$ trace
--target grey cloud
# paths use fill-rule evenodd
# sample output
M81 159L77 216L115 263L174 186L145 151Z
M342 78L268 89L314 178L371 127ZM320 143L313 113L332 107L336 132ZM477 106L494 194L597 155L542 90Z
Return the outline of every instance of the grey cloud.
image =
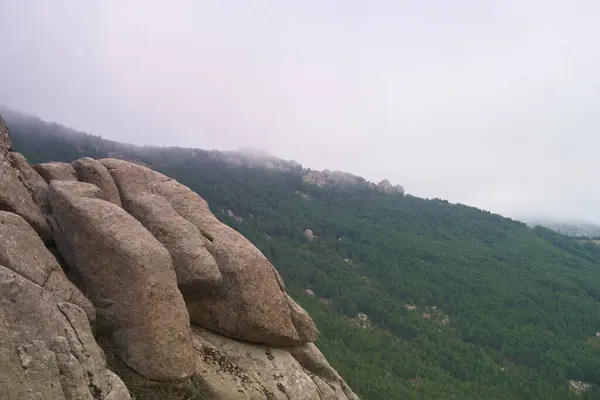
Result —
M0 3L0 88L0 103L112 139L135 143L233 149L245 146L260 147L283 158L294 159L310 167L346 170L376 181L385 178L405 186L410 193L427 197L440 197L516 217L544 215L600 221L600 192L594 176L600 165L595 153L600 141L596 132L600 124L600 50L595 42L600 33L595 17L600 14L600 3L593 1L416 1L222 1L147 1L7 0Z

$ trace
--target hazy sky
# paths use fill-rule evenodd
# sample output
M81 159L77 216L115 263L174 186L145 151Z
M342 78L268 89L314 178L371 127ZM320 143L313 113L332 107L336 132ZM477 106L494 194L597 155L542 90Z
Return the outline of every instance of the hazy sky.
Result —
M376 181L387 178L419 196L444 198L516 217L543 215L600 221L600 135L600 23L600 1L556 0L372 0L190 1L108 0L0 0L0 103L68 126L125 142L225 149L253 146L310 167L346 170Z

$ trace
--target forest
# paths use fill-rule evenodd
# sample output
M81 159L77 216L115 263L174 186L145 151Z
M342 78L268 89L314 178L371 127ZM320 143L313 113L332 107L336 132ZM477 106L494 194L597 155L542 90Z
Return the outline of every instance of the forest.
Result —
M122 144L15 113L2 114L9 127L15 151L21 152L31 163L72 160L86 156L97 158L116 156L141 162L180 181L204 197L217 217L247 237L271 260L283 277L292 296L312 315L322 335L316 344L354 390L364 399L600 399L600 319L600 247L592 241L582 241L479 209L438 199L426 199L408 194L386 194L365 185L314 186L303 182L303 168L284 169L240 166L200 149L141 147ZM587 390L578 393L570 387L569 381L585 382ZM315 234L311 240L304 232L308 228Z

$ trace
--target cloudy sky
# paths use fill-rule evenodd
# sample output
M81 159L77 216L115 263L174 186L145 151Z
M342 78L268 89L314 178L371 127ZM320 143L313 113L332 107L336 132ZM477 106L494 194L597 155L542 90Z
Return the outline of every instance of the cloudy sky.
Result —
M600 135L600 23L600 2L596 0L370 0L235 1L69 0L1 0L0 5L0 103L68 126L125 142L225 149L253 146L310 167L346 170L376 181L387 178L419 196L444 198L516 217L539 216L585 219L600 222Z

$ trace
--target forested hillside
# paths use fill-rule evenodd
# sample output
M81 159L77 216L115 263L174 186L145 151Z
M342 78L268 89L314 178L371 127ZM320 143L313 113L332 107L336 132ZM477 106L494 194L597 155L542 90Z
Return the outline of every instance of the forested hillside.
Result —
M600 398L600 339L595 337L600 328L600 247L590 243L582 243L544 228L536 228L481 210L436 199L425 199L400 193L387 194L366 185L317 186L304 183L301 168L277 169L237 165L206 151L180 148L141 148L119 144L8 112L4 116L10 129L15 150L24 154L30 162L69 161L85 156L95 157L118 156L144 163L173 177L203 195L216 215L249 238L278 267L292 296L312 315L322 334L317 345L354 390L365 399L555 399Z

